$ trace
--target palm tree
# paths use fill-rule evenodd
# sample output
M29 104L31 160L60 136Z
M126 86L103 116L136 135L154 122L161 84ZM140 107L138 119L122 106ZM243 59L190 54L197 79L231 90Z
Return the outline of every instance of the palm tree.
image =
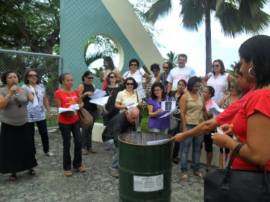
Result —
M177 65L177 60L178 58L175 52L170 51L169 53L168 51L167 55L166 53L168 61L172 63L174 67L176 63Z
M223 30L224 34L234 37L236 34L245 32L246 33L257 33L267 26L269 24L270 16L262 10L264 6L268 0L200 0L179 0L182 6L181 11L182 20L184 28L195 30L197 31L200 24L204 21L205 25L206 56L206 72L211 71L212 56L211 39L211 13L215 11L215 16L219 21ZM170 0L158 0L145 14L146 19L151 22L155 22L157 18L165 13L170 10L171 6Z

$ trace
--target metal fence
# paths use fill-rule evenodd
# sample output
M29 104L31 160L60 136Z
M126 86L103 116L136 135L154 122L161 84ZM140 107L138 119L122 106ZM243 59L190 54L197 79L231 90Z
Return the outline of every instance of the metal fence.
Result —
M46 86L48 95L51 102L53 99L53 93L58 87L58 79L59 75L63 72L62 63L62 58L58 55L54 55L39 53L28 52L3 49L0 49L0 76L4 72L10 70L16 71L21 79L20 83L23 84L23 76L25 71L30 68L36 70L40 77L41 82Z

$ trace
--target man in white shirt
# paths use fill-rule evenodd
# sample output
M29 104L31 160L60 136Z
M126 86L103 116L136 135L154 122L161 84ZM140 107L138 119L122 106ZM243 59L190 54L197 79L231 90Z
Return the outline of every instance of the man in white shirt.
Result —
M167 92L174 91L176 91L178 81L182 79L188 82L189 78L193 76L195 76L195 72L193 68L186 66L187 60L187 55L185 54L179 54L178 57L178 66L173 68L170 72L167 78L168 84L167 88Z

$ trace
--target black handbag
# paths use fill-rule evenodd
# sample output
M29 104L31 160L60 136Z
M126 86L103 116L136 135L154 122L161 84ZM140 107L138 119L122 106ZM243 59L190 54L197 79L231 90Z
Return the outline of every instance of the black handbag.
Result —
M238 154L240 149L242 145L239 144L232 153L228 166L224 169L218 169L214 171L210 172L205 176L204 183L204 201L207 202L270 202L270 198L269 179L270 174L264 170L258 169L258 171L250 171L232 170L231 167L233 161Z

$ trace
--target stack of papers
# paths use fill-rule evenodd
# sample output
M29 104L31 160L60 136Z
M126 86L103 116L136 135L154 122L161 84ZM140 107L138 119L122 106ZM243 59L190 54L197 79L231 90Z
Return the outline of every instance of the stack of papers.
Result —
M138 103L128 103L126 106L128 110L133 108L136 107L137 107Z
M166 143L170 141L170 139L163 139L159 140L147 141L147 143L145 144L150 145L158 145Z
M161 104L161 108L163 111L167 111L167 113L166 113L160 117L158 118L163 118L168 116L172 114L177 108L176 107L176 101L162 101Z
M73 104L72 106L71 104L69 108L61 108L63 107L58 108L58 112L59 114L65 112L74 112L78 110L79 110L79 105L77 104Z
M93 95L89 97L92 99L96 99L106 96L106 91L100 90L101 89L96 89L93 94Z
M109 96L107 96L103 97L94 99L91 99L90 102L91 103L104 107L107 103L109 98Z

